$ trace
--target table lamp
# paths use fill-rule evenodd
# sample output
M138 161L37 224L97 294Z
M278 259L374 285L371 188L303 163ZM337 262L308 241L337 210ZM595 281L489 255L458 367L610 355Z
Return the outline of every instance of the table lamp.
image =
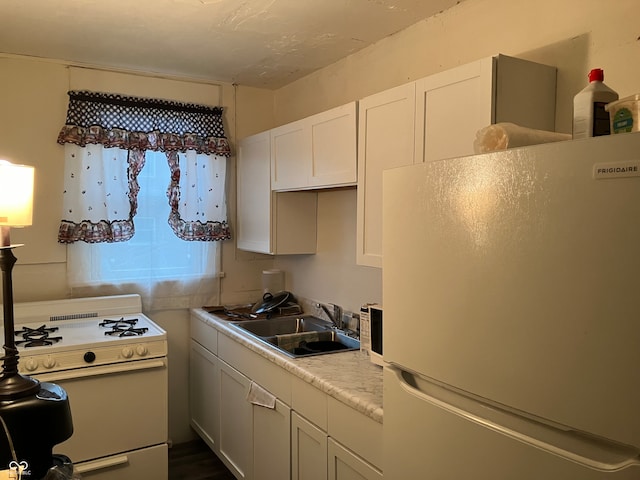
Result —
M13 164L5 160L0 160L0 268L2 272L4 337L5 341L2 371L0 375L0 416L3 428L0 432L0 469L5 468L12 460L28 466L30 477L35 480L43 478L54 465L68 463L69 459L63 456L53 454L53 446L69 438L73 432L73 428L68 398L65 390L55 384L43 382L18 373L18 351L15 340L12 271L16 259L11 250L22 245L10 243L10 228L28 226L32 224L34 167Z
M34 394L40 389L38 380L18 374L18 352L15 341L13 301L12 272L16 259L11 250L22 245L12 245L10 239L10 227L23 227L32 225L34 168L30 166L13 164L5 160L0 160L0 268L2 272L4 328L4 351L2 372L0 376L0 401L11 400Z

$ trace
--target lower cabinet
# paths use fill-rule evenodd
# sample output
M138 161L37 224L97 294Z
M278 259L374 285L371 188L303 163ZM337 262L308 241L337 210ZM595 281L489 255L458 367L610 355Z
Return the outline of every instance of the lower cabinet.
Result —
M254 480L285 480L290 478L290 466L291 460L290 449L291 409L280 400L276 400L274 409L253 404L253 462Z
M218 447L219 425L219 403L217 393L219 389L217 378L219 374L218 357L199 343L191 339L190 356L189 386L190 420L191 426L212 450L216 451Z
M295 412L292 412L291 428L292 480L382 480L383 476L379 470L329 436L323 430Z
M191 425L238 480L381 480L383 474L372 463L376 464L380 457L378 449L381 444L381 425L298 378L226 336L192 316L191 322L190 383L190 411ZM258 391L259 395L251 395L253 385ZM298 404L300 411L295 411Z
M383 475L381 472L334 440L333 438L328 438L328 480L383 480Z
M253 414L252 405L247 400L250 384L250 380L220 359L218 363L220 368L218 393L219 397L219 436L218 451L220 457L237 479L247 480L253 478L252 471L253 467L252 462L252 418Z
M327 444L328 434L296 413L292 411L291 432L292 472L291 480L327 480Z

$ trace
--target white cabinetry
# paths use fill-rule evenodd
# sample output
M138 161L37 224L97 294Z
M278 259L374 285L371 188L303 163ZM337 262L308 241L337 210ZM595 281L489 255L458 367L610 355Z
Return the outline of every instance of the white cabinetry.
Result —
M289 190L307 187L311 157L310 140L310 131L304 119L272 129L270 133L271 139L271 189L276 190Z
M329 437L328 442L328 480L382 480L383 476L381 472L351 452L333 439Z
M382 473L379 469L382 456L382 425L354 410L310 385L298 379L292 379L292 431L291 436L292 454L292 480L320 479L325 480L382 480Z
M347 104L276 128L271 130L271 189L279 191L309 189L354 185L357 181L356 174L357 157L356 150L356 102Z
M385 169L412 164L414 160L415 104L415 83L410 83L359 100L358 157L357 228L357 264L378 267L382 267L382 173Z
M237 243L238 249L267 254L301 254L316 253L316 240L317 196L315 192L289 192L277 193L271 191L270 173L271 135L268 131L242 139L238 144L237 167Z
M271 364L258 356L248 357L248 351L228 347L229 339L221 335L220 341L222 348L218 351L218 331L192 315L191 322L190 395L190 408L191 424L195 430L238 479L251 480L285 480L289 478L290 464L290 409L282 400L276 399L275 408L271 409L250 403L247 397L252 380L217 355L222 355L228 360L236 356L241 369L249 365L258 370L258 378L265 371L264 378L277 378L280 370L276 368L276 375L272 375ZM275 390L281 391L282 380L276 380ZM284 397L288 396L284 386Z
M198 341L192 339L190 349L190 362L189 379L190 423L193 428L212 450L217 451L219 428L219 415L218 378L219 372L218 357L214 354L217 342L217 331L211 328L207 331L198 327L203 323L192 319L192 337L198 338ZM196 329L200 329L200 334L194 333L194 324ZM210 348L205 348L204 344Z
M290 438L289 433L291 429L291 409L280 400L276 400L274 409L267 408L253 404L253 428L254 476L255 480L286 480L290 478Z
M191 320L190 405L191 425L239 480L381 480L382 436L382 425L325 393L254 352L192 315ZM250 389L256 385L275 401L274 409L251 402Z
M327 480L327 442L328 438L327 433L322 430L293 411L291 426L292 430L291 434L292 464L292 480Z
M508 122L535 129L554 131L555 119L556 68L504 55L498 55L473 62L416 81L416 163L426 161L470 155L474 153L473 144L477 131L493 123Z
M357 125L356 102L353 102L309 117L308 123L311 134L311 168L309 180L309 186L315 188L355 185L357 181Z
M290 400L290 384L288 374L278 367L224 335L219 336L219 361L222 366L221 378L228 378L220 384L221 409L220 407L221 420L220 451L226 457L221 457L237 478L260 480L287 480L290 476L290 432L291 418L290 409L287 404ZM252 403L248 394L252 383L274 396L275 406L271 408ZM231 442L225 451L225 426L227 439ZM240 430L236 435L234 429Z
M219 360L220 369L218 390L219 394L219 420L220 428L218 450L220 457L237 479L253 479L252 447L252 406L247 400L250 384L250 380L223 361Z
M409 84L370 96L359 102L357 264L375 267L382 267L382 199L381 195L383 170L409 164L473 154L473 144L478 130L496 122L510 122L531 128L553 131L555 126L556 68L502 55L497 55L433 75Z

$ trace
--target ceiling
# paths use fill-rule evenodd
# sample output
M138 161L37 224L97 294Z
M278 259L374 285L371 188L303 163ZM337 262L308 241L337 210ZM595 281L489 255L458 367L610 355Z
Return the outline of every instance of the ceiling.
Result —
M278 88L364 48L417 22L458 4L461 0L57 0L1 0L0 17L3 21L0 30L0 53L14 54L48 58L95 66L191 77L273 89Z

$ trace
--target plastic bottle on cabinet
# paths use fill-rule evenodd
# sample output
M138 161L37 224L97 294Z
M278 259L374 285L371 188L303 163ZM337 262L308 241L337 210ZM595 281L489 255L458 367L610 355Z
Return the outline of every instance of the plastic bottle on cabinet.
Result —
M589 84L574 97L573 108L573 138L575 139L599 136L610 134L610 125L609 114L604 108L606 104L618 100L618 94L613 90L603 83L604 77L604 73L602 69L594 69L589 72Z

